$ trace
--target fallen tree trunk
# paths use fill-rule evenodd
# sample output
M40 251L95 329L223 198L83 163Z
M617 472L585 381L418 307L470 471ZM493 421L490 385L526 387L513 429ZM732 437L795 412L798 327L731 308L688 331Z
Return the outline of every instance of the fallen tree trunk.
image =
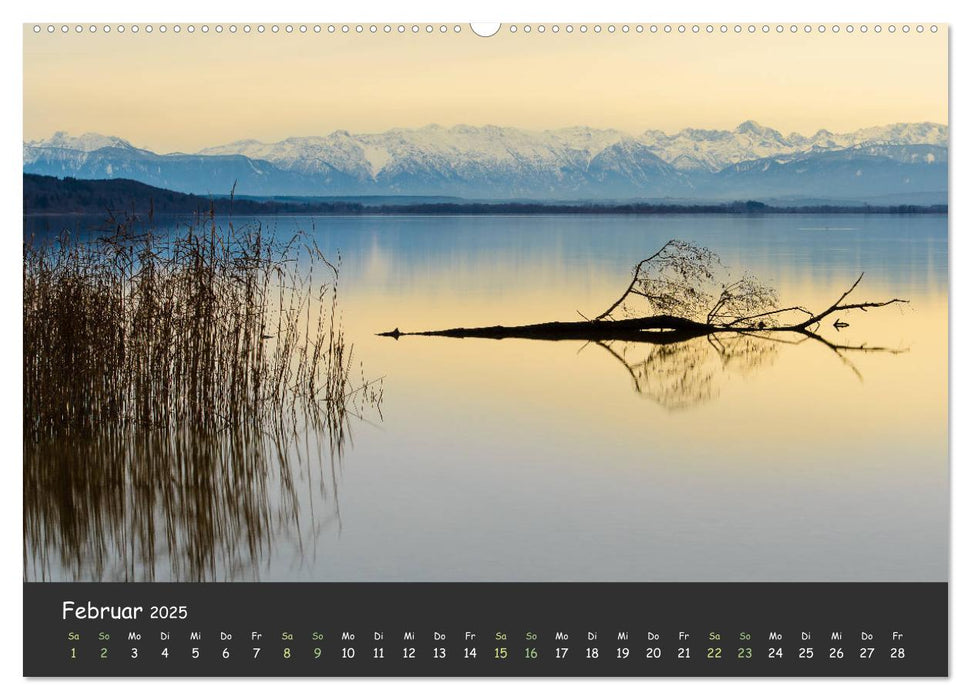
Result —
M397 338L405 335L497 339L512 338L546 340L569 340L602 341L613 340L648 341L657 343L682 341L716 332L715 327L675 316L661 315L633 319L613 320L594 320L571 322L549 322L516 326L497 326L462 328L413 332L402 332L397 329L377 335Z
M885 301L839 304L860 282L862 274L849 290L823 312L815 314L801 307L793 307L765 312L751 317L722 324L704 323L673 315L658 315L616 320L600 319L566 322L550 322L513 326L460 327L438 330L403 332L397 328L377 335L397 338L404 336L436 336L440 337L497 339L512 338L546 340L620 341L647 342L659 344L681 342L693 338L724 333L767 333L792 332L818 338L815 331L824 319L839 312L877 308L908 301L896 298ZM809 316L804 322L767 326L762 319L790 311L801 312ZM849 325L837 319L833 326L838 329Z
M653 255L634 266L632 281L621 296L597 317L580 321L557 321L515 326L462 327L402 333L398 328L377 335L398 338L404 335L496 339L513 338L547 340L616 341L648 342L656 344L675 343L699 337L728 333L797 333L820 340L817 331L823 321L834 314L856 310L864 310L908 302L898 298L875 302L843 303L864 278L862 273L847 290L822 312L815 313L802 306L776 307L776 292L749 275L719 282L713 272L718 265L717 256L707 249L684 241L671 240ZM610 316L632 299L644 298L658 314L617 319ZM848 325L838 315L833 326L838 331Z

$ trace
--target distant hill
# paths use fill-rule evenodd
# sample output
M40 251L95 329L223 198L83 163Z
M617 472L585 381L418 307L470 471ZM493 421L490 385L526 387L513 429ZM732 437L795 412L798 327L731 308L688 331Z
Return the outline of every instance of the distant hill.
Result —
M123 212L165 214L214 213L218 215L332 214L620 214L708 213L719 214L804 213L946 213L947 205L871 205L855 203L840 204L831 202L803 203L778 202L772 205L752 200L726 202L654 201L607 202L601 201L549 202L525 201L513 202L460 200L452 198L430 198L396 197L334 199L330 198L255 198L205 197L163 189L126 179L88 180L23 174L24 215L61 214L118 214Z
M213 198L177 192L148 185L129 179L86 180L69 177L62 178L24 174L23 179L24 214L101 214L126 212L167 214L204 213L213 208L219 214L263 214L308 212L321 213L337 213L362 210L363 206L352 202L263 201L244 198L232 200L227 196Z
M121 138L87 134L76 138L60 132L51 138L23 143L23 169L25 173L91 179L124 178L172 190L202 195L225 194L236 183L236 194L251 196L347 197L378 196L458 197L479 200L562 200L676 198L719 201L778 198L865 200L878 197L889 204L910 203L913 193L936 193L937 203L946 203L948 184L948 126L930 123L901 123L838 134L821 130L810 136L786 134L748 120L733 130L685 129L670 135L655 130L631 135L616 130L579 127L540 131L494 126L431 126L366 134L337 131L325 136L290 138L272 144L247 139L192 153L159 154L136 147Z

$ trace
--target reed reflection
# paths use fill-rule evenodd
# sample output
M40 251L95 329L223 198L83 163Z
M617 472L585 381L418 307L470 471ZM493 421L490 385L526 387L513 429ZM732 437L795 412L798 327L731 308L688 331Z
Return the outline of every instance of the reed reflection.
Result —
M325 428L317 424L299 434L265 433L242 426L217 432L188 429L162 431L142 428L105 427L69 441L50 439L24 445L24 529L25 575L30 580L150 581L155 580L201 581L257 578L266 560L272 557L275 538L282 537L302 550L299 533L316 531L339 520L336 461L328 458L331 444ZM314 491L315 500L328 506L327 512L301 513L301 483Z

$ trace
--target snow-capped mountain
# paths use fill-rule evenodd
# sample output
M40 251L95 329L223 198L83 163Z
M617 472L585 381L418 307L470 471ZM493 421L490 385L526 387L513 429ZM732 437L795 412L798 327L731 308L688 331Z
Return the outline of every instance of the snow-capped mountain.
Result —
M25 147L32 146L39 146L84 152L91 152L103 148L113 147L122 148L134 148L129 142L117 137L88 132L76 137L71 136L66 132L60 131L54 133L52 137L44 141L25 144Z
M31 143L24 146L24 172L28 173L85 179L109 179L122 178L135 180L158 187L189 193L226 195L236 182L238 193L268 194L292 192L311 195L329 184L322 176L311 180L297 173L279 169L270 163L236 155L220 156L206 156L179 154L159 155L121 142L123 146L113 145L86 151Z
M394 129L383 133L352 135L345 131L335 132L326 137L291 138L277 143L266 144L255 141L242 141L203 150L203 155L244 155L265 160L279 167L309 175L318 175L336 168L362 182L390 192L410 193L412 188L424 188L425 194L440 194L444 190L469 196L478 196L475 189L486 183L490 188L504 187L511 193L540 196L548 192L579 187L583 182L582 172L597 155L627 137L622 132L579 128L540 132L492 126L476 127L461 125L452 128L430 125L420 129Z
M785 136L773 129L764 127L753 121L746 121L732 131L685 129L672 135L657 131L646 131L640 138L649 148L663 159L683 170L716 172L736 163L764 158L784 158L811 151L843 149L855 146L877 144L947 146L948 130L946 126L931 123L899 124L870 128L842 134L835 134L826 130L820 130L808 137L795 133Z
M766 157L786 155L800 149L776 130L763 127L753 121L745 121L733 131L717 130L685 129L671 135L658 131L647 131L640 137L646 146L663 159L686 171L700 171L716 172L734 163Z
M226 193L235 181L240 195L362 195L371 194L444 195L474 198L528 198L551 199L592 198L767 196L771 193L798 196L869 196L924 191L947 192L947 126L932 123L894 124L839 134L821 130L810 136L780 132L748 120L733 130L684 129L671 135L657 130L631 135L615 130L578 127L541 131L495 126L437 126L363 134L338 131L325 136L296 137L273 143L245 140L208 148L196 154L157 154L135 147L123 139L92 134L72 137L60 132L47 140L24 143L24 172L97 179L127 177L160 187L198 193ZM846 170L848 162L856 165L848 182L827 181L826 169Z
M795 133L785 136L778 131L749 120L732 130L685 129L670 135L660 131L647 131L635 137L615 130L600 130L580 127L538 132L511 128L458 126L448 129L435 125L413 130L395 129L384 133L352 135L345 131L338 131L326 137L291 138L277 143L265 144L254 140L237 142L202 150L203 155L244 155L265 160L286 168L311 173L322 163L340 162L369 171L375 178L390 161L434 154L460 170L462 161L471 159L499 167L503 164L560 162L575 166L592 160L597 154L621 141L635 140L678 170L716 172L736 163L768 157L784 157L814 149L829 150L869 144L915 145L923 144L947 147L948 127L932 123L900 124L869 128L842 134L821 130L808 137Z

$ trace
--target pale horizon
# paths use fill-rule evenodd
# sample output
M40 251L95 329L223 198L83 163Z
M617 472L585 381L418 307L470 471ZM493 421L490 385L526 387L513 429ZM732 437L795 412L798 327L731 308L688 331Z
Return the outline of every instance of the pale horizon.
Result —
M796 132L809 137L821 128L838 134L895 123L948 123L948 29L933 34L869 33L698 35L501 33L487 40L470 34L271 34L36 34L24 27L24 141L41 140L60 130L76 136L88 132L118 137L158 153L195 152L207 147L250 139L271 143L294 137L321 136L342 130L357 134L440 125L495 125L539 132L577 126L616 130L633 135L656 129L671 134L686 128L729 130L750 119L787 135Z

